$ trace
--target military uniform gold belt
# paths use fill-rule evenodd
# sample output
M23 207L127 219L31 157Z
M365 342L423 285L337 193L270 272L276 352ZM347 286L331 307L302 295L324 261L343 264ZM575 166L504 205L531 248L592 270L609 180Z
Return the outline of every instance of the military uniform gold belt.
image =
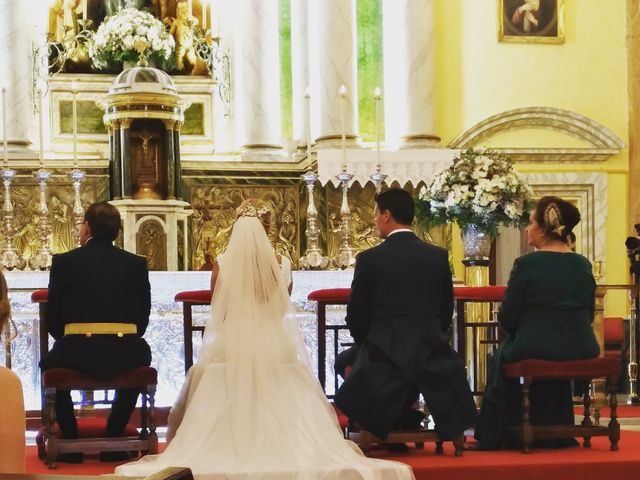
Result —
M85 335L90 338L93 335L107 335L105 334L116 335L120 337L126 334L137 334L137 327L135 324L125 323L71 323L65 325L64 331L64 335Z

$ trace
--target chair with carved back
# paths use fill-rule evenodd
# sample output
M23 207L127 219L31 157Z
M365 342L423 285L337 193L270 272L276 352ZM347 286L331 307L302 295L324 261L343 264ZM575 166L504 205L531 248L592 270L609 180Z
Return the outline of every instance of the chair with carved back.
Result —
M318 373L320 382L324 390L326 383L326 336L328 332L332 333L334 353L334 359L341 345L338 339L338 331L349 329L345 324L327 324L327 307L332 306L347 305L351 294L351 288L337 288L335 289L322 289L309 292L308 300L317 302L317 330L318 352ZM350 422L346 416L336 408L339 422L344 431L347 438L357 443L364 452L368 453L373 445L387 443L414 443L416 448L423 448L425 442L436 442L436 453L443 453L443 442L435 431L427 429L409 430L392 430L385 439L381 439L372 433ZM454 440L455 456L461 456L463 449L463 437ZM344 375L348 375L348 366ZM335 383L336 389L338 382L336 377Z
M43 371L41 375L41 389L43 393L42 414L43 425L36 438L39 457L45 461L50 469L56 468L59 454L66 453L94 453L118 451L140 451L154 454L158 452L158 441L154 416L155 394L157 383L157 371L151 367L139 367L114 378L98 380L82 372L65 368L54 368ZM59 430L56 423L55 412L56 392L60 390L105 391L119 389L136 389L141 392L142 402L140 410L141 425L139 430L129 423L120 437L106 437L106 417L102 416L87 417L82 415L77 419L78 429L78 438L70 439L60 438ZM48 351L48 335L46 325L46 305L48 298L48 289L34 291L31 297L33 303L39 303L40 355L41 359Z

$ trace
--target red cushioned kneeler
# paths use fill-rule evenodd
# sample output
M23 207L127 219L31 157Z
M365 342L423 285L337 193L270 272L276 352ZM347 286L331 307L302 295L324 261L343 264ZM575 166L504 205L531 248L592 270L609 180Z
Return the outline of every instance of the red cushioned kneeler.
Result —
M183 302L183 325L184 357L185 374L193 364L193 331L204 332L204 325L193 325L192 310L192 306L197 305L211 305L212 293L210 290L197 290L195 291L185 291L177 293L174 298L175 302Z
M508 378L519 378L523 381L522 394L522 404L523 408L522 425L511 429L520 434L522 440L524 453L530 453L534 439L583 437L584 441L583 445L587 448L591 446L590 440L592 436L609 436L611 450L618 450L618 443L620 436L620 427L617 421L617 402L616 397L617 385L620 374L620 364L618 359L601 357L586 360L552 361L532 359L506 364L503 368L503 375ZM607 381L611 417L608 426L593 425L591 418L591 407L590 387L585 388L583 397L584 413L584 419L580 425L531 425L530 410L531 405L529 395L532 383L536 380L560 380L577 379L586 380L590 383L592 379L605 377Z

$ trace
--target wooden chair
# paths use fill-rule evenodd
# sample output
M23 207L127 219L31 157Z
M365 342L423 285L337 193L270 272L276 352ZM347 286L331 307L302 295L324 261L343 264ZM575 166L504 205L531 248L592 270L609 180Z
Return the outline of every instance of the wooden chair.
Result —
M57 468L58 454L75 452L86 453L94 453L114 451L140 451L154 454L158 452L158 442L154 414L154 400L157 381L157 371L151 367L139 367L109 380L98 380L81 372L64 368L56 368L43 371L41 375L41 387L44 394L42 418L44 426L36 438L40 458L45 460L50 469ZM78 418L78 439L60 439L55 416L56 391L61 390L71 390L94 391L117 389L137 389L142 393L141 422L140 431L129 425L121 437L105 437L106 419L88 422ZM32 301L40 304L40 351L41 359L48 351L48 336L46 326L46 303L48 299L48 289L33 291Z
M620 436L620 427L617 421L617 405L616 394L620 371L619 359L600 357L595 359L565 361L525 360L505 365L502 371L507 378L519 378L523 381L522 396L522 425L511 429L521 436L524 453L530 453L534 439L583 437L584 441L583 446L589 448L591 436L609 436L611 450L618 450L618 443ZM581 379L587 382L583 396L584 418L580 425L531 425L530 409L531 405L529 394L532 383L537 380L553 380L560 380ZM593 425L590 415L591 400L590 391L590 382L595 378L605 377L607 381L611 416L608 426Z
M346 324L326 325L326 310L329 305L347 305L350 298L351 288L337 288L335 289L324 289L312 291L308 295L308 300L317 302L317 333L318 355L318 374L321 385L325 390L326 382L326 337L327 331L332 332L334 351L334 359L339 349L338 332L347 328ZM435 431L426 429L412 430L397 430L390 432L386 439L381 439L365 429L354 429L349 424L348 419L344 419L341 423L347 438L358 444L366 455L374 444L389 443L414 443L416 448L423 448L425 442L436 442L436 453L443 453L442 441ZM456 457L462 455L464 440L461 436L454 441L455 453ZM335 383L335 389L339 388L336 376Z
M211 305L212 293L210 290L198 290L196 291L186 291L180 292L175 296L174 301L183 303L183 321L184 343L184 356L185 374L193 364L193 332L196 331L203 333L205 327L202 325L193 325L192 306L197 305Z

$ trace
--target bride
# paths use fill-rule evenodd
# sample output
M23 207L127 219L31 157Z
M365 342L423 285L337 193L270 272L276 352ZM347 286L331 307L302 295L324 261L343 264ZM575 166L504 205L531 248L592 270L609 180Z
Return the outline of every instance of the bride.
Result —
M186 381L169 417L168 446L162 454L148 456L116 468L116 475L145 476L170 466L189 467L198 480L231 479L254 480L298 479L321 480L401 480L414 479L409 465L365 457L355 444L344 439L333 410L313 373L288 295L281 268L259 218L264 211L254 200L241 204L225 254L218 258L219 270L213 291L212 314L205 331L199 359L189 371Z

